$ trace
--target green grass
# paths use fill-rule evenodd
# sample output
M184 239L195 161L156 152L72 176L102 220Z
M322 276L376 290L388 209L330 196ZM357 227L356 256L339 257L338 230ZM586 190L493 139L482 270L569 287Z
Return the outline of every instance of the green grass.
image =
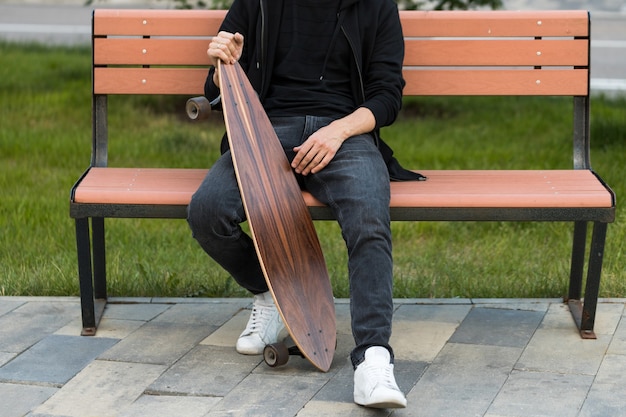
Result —
M78 285L73 221L69 217L69 190L89 163L91 146L90 53L88 48L57 48L0 43L0 163L0 295L78 295ZM394 222L395 297L560 297L567 290L572 225L559 223ZM521 98L425 98L408 100L397 123L382 133L404 165L417 169L459 168L567 168L571 166L571 100L559 98L539 99ZM109 294L116 296L239 296L246 295L195 243L184 220L113 219L107 221ZM205 124L186 121L183 112L186 97L112 97L109 102L110 120L110 166L152 166L209 167L217 157L223 124L218 117ZM593 98L592 104L592 165L621 197L626 191L623 174L626 163L626 99ZM603 297L626 297L624 241L626 233L623 210L618 210L616 222L609 227L601 291ZM346 254L337 225L333 222L316 222L337 297L348 297Z

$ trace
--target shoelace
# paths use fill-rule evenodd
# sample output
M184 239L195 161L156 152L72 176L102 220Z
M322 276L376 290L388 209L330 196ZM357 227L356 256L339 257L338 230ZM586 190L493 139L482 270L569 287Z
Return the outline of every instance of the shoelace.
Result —
M273 313L273 309L271 306L259 305L253 305L253 306L251 315L246 328L244 332L246 334L251 334L257 331L257 329L264 329L267 325L271 318Z

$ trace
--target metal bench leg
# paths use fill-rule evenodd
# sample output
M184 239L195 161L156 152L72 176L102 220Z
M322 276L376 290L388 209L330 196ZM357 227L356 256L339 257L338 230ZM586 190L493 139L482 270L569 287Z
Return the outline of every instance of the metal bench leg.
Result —
M89 218L77 218L75 221L78 264L79 284L81 304L82 323L83 327L81 335L90 335L95 334L96 324L94 305L92 277L91 248L90 241Z
M595 320L596 311L602 268L607 228L607 223L595 222L593 228L592 239L589 257L589 261L586 286L585 290L581 324L580 327L582 337L585 337L590 334L595 338L593 331Z
M581 336L586 339L595 339L596 337L594 330L595 319L602 267L607 228L607 223L599 222L594 222L587 274L584 298L584 302L577 300L570 300L569 305L573 316L579 328Z
M94 295L96 299L102 299L106 300L107 296L106 279L106 264L105 239L104 218L92 218L92 227L93 257L94 279Z
M103 311L106 303L106 293L104 299L100 298L97 300L94 299L94 275L92 267L92 256L89 221L89 218L78 218L75 220L76 226L76 236L78 263L79 284L81 304L82 328L81 335L88 336L95 335ZM94 228L99 231L95 235L100 234L99 238L104 236L99 232L104 230L99 226ZM96 283L98 287L102 285L102 281ZM93 246L97 246L95 241Z
M574 230L570 275L570 283L568 296L568 300L581 300L582 283L585 260L586 239L587 233L587 222L574 222Z

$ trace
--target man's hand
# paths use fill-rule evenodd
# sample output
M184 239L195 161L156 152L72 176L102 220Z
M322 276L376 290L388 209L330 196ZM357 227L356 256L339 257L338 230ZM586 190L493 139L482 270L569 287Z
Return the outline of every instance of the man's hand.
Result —
M337 129L331 124L320 129L314 133L301 145L293 149L297 154L292 162L292 166L296 173L304 175L314 174L320 171L329 164L333 158L345 139Z
M220 60L227 64L234 64L241 57L244 43L244 38L242 34L238 33L233 34L225 31L220 31L217 36L213 37L209 45L207 52L212 65L216 68L213 79L214 84L219 86L219 75L217 69L217 61Z
M360 107L350 114L340 119L336 120L312 134L303 144L293 149L296 153L291 165L295 172L303 175L314 174L320 171L330 163L345 140L351 137L370 132L375 128L375 118L371 111L364 107Z

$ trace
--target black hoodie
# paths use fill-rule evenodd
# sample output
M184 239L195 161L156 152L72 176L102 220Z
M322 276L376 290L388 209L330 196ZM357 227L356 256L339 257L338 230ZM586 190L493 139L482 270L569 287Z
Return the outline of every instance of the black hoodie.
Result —
M395 120L401 107L404 82L402 75L402 65L404 54L404 41L396 3L391 0L342 0L338 17L339 29L336 36L345 36L352 50L352 59L345 64L350 65L354 102L369 109L374 115L376 122L375 135L378 141L378 146L389 169L390 179L395 180L421 180L425 177L403 169L393 157L391 149L378 138L378 131L381 127L389 125ZM244 37L244 46L243 53L239 61L262 102L267 93L272 74L273 66L264 64L274 62L274 58L284 0L235 0L228 13L220 29L232 33L240 32ZM219 108L219 90L212 81L214 68L210 69L205 85L205 96Z

